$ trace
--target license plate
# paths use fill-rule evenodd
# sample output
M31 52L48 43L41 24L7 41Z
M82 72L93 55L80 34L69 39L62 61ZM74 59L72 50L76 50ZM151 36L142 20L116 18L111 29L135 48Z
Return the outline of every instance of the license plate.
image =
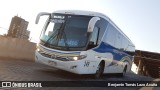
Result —
M49 59L48 64L51 65L55 65L53 66L57 65L57 63L53 61L50 61Z

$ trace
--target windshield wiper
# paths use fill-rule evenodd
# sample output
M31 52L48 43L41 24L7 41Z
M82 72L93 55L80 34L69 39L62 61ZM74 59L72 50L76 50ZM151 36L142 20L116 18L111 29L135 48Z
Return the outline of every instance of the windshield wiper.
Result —
M65 46L67 49L68 50L69 50L69 46L67 42L67 39L66 34L64 30L65 29L66 21L63 26L62 25L62 29L61 27L57 35L57 43L58 45L59 40L63 38L64 40Z
M59 29L58 29L51 35L52 36L48 38L48 39L44 44L45 46L48 45L49 41L53 38L53 39L57 36L59 36L59 32L62 28L64 24L63 22Z
M55 41L57 42L54 42L58 45L59 40L63 37L64 38L64 42L67 49L68 50L69 50L69 46L67 42L67 39L65 31L64 31L67 19L65 22L61 24L60 28L55 31L51 36L50 38L49 36L49 38L44 45L48 45L48 44L50 40L55 38L56 36L56 40Z
M67 25L67 19L68 19L67 17L64 23L64 25L62 29L62 35L64 38L64 42L67 50L69 50L69 46L67 42L67 38L66 34L64 30L65 28L66 23Z
M65 31L63 29L64 33L63 31L64 37L64 39L65 45L67 49L68 50L69 50L69 46L67 42L67 39Z

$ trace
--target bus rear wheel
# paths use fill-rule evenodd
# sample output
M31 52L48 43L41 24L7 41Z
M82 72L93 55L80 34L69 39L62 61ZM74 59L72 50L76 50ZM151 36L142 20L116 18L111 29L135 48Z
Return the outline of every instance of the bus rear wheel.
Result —
M120 73L120 76L123 77L125 76L127 69L127 64L124 68L122 73Z
M102 62L101 61L97 68L95 75L96 80L97 79L101 77L102 77L104 69L104 63Z

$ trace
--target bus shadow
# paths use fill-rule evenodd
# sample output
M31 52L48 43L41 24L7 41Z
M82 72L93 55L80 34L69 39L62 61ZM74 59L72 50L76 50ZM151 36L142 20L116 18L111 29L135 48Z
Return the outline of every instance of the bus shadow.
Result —
M81 81L85 80L83 81L92 80L108 80L109 79L110 80L112 78L124 78L122 77L117 74L104 74L101 78L97 79L95 78L94 74L88 74L82 75L76 74L61 70L57 69L55 70L51 69L47 69L45 70L41 70L41 72L50 76L60 78L67 80L77 80Z
M88 79L92 79L93 77L93 75L81 75L72 73L65 71L57 69L55 70L49 69L45 69L47 70L41 70L41 72L51 76L64 79L73 80L80 80L88 78Z

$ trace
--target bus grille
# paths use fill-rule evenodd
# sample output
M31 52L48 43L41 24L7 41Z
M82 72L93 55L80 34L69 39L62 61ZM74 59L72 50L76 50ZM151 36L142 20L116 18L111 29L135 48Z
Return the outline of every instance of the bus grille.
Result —
M44 53L38 52L43 56L49 58L50 58L62 61L71 61L69 60L65 57L63 57L51 55Z

